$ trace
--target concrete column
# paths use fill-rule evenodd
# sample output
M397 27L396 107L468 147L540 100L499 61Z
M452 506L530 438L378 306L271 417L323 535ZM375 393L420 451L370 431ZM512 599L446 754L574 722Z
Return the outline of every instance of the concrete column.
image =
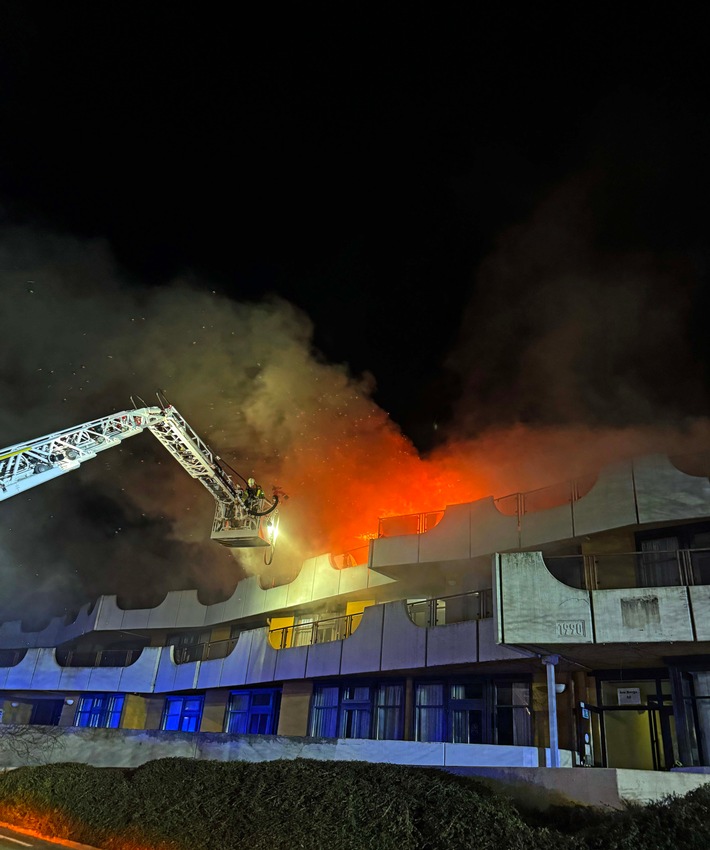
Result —
M549 738L550 744L550 761L551 767L560 768L560 759L558 737L557 710L557 704L555 682L555 666L559 661L559 655L550 655L542 658L542 662L546 667L547 681L548 703Z
M407 677L405 682L404 705L404 739L409 741L414 739L414 686L412 677Z
M230 691L226 689L212 689L206 691L204 699L203 710L200 728L200 732L223 732L225 727L225 717L227 702L230 695Z
M308 735L308 724L310 707L313 690L313 682L309 680L296 680L291 682L285 682L282 689L279 718L277 733L279 735L303 737Z

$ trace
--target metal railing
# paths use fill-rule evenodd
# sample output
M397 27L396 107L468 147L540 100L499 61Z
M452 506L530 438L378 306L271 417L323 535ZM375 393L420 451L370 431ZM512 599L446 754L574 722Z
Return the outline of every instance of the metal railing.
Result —
M123 650L119 649L101 650L81 650L56 648L55 657L58 664L63 667L125 667L135 662L142 653L142 649L133 649Z
M378 537L386 537L413 534L422 534L434 528L440 521L444 514L444 510L378 518Z
M498 511L507 516L517 516L519 524L524 515L546 510L568 504L573 504L588 494L597 482L599 473L595 472L579 476L575 479L557 483L533 490L513 493L493 499ZM427 513L412 514L379 518L378 537L383 537L423 533L434 527L441 520L444 510ZM697 477L710 477L710 451L669 456L670 463L684 474Z
M639 551L620 553L597 553L556 556L543 556L549 572L559 580L570 586L588 590L701 585L710 585L710 549L706 548Z
M236 645L238 640L238 636L227 639L182 646L173 644L173 657L176 664L180 664L191 663L197 661L203 661L221 659L226 657L232 652Z
M546 510L566 504L572 504L587 494L597 481L597 474L591 474L569 481L558 483L534 490L514 493L493 500L500 514L508 516L515 516L520 520L526 514ZM425 533L435 527L444 515L444 510L431 512L379 518L378 537L384 537Z
M411 602L407 604L409 616L416 625L424 627L431 627L449 625L455 623L492 618L492 588L484 590Z
M301 646L307 646L344 639L349 637L358 626L362 617L362 613L355 613L332 618L317 620L276 628L269 631L269 641L272 647L279 649Z
M526 514L547 510L566 504L572 504L584 496L592 489L598 478L597 474L591 474L569 481L561 482L541 488L529 491L513 493L493 500L499 512L507 516L515 516L519 519Z
M364 545L347 551L342 553L330 556L331 565L336 569L344 569L368 563L369 551L369 543Z

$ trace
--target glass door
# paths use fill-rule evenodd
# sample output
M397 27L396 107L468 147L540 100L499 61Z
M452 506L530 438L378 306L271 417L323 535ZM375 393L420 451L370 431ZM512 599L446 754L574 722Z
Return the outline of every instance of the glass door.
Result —
M649 724L653 764L653 770L670 770L678 760L678 747L672 705L664 705L664 700L649 698L648 702L649 708Z

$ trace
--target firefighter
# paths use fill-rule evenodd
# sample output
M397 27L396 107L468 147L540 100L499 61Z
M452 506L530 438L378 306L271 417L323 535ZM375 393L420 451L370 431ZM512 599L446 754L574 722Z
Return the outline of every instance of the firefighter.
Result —
M253 477L248 479L247 486L245 493L245 502L247 509L251 511L258 510L261 505L261 500L265 498L265 494L261 487L257 483Z

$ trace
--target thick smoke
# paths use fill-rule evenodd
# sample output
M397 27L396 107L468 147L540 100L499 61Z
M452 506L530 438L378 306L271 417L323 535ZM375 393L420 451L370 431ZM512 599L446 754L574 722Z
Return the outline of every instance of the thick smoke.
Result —
M254 475L268 492L272 484L282 486L290 497L284 506L278 550L271 570L265 569L260 553L230 553L208 540L214 503L207 492L178 466L150 434L142 434L82 465L81 469L4 502L0 547L0 616L41 618L71 610L101 593L116 593L126 606L155 605L169 589L199 587L203 602L225 596L246 572L260 572L266 582L293 578L305 557L329 551L335 553L366 545L381 516L437 508L458 498L457 488L419 458L412 445L370 397L373 379L352 377L344 365L329 364L313 349L311 321L293 306L275 298L240 304L209 290L204 281L178 280L163 288L146 288L124 278L103 242L86 242L16 228L5 232L0 243L0 265L6 302L13 304L11 320L0 337L1 386L0 442L4 447L130 407L130 396L154 402L154 391L160 388L218 453L245 477Z
M528 223L509 232L482 268L450 366L458 371L463 394L447 441L424 460L372 399L373 378L352 376L345 365L329 364L313 349L311 320L293 306L276 298L237 303L209 289L205 281L182 279L162 288L145 288L116 268L106 245L20 229L4 231L0 239L5 324L0 337L0 445L11 445L126 408L133 394L151 403L160 388L213 448L244 476L254 475L266 489L279 484L291 496L282 513L282 532L272 570L266 571L258 555L234 555L209 541L213 502L208 493L187 475L149 434L140 435L55 481L3 502L0 536L0 618L40 618L69 611L102 593L117 593L125 606L155 605L168 590L197 587L204 602L225 596L246 572L260 572L268 582L293 577L305 557L359 547L378 530L378 517L437 510L448 504L544 486L595 470L602 463L645 451L691 452L707 446L708 426L698 415L706 401L685 331L694 287L691 271L673 261L600 251L585 203L585 183L571 183L553 196Z
M488 428L525 423L537 426L581 425L604 427L669 424L708 412L708 401L702 363L697 351L700 335L693 319L701 294L698 273L688 258L651 252L642 248L621 251L606 219L620 212L609 209L609 199L615 195L608 178L596 171L570 180L550 194L528 221L508 230L477 272L476 291L464 314L460 338L449 364L460 380L461 394L457 408L455 429L458 434L475 435ZM628 233L624 242L634 242Z

